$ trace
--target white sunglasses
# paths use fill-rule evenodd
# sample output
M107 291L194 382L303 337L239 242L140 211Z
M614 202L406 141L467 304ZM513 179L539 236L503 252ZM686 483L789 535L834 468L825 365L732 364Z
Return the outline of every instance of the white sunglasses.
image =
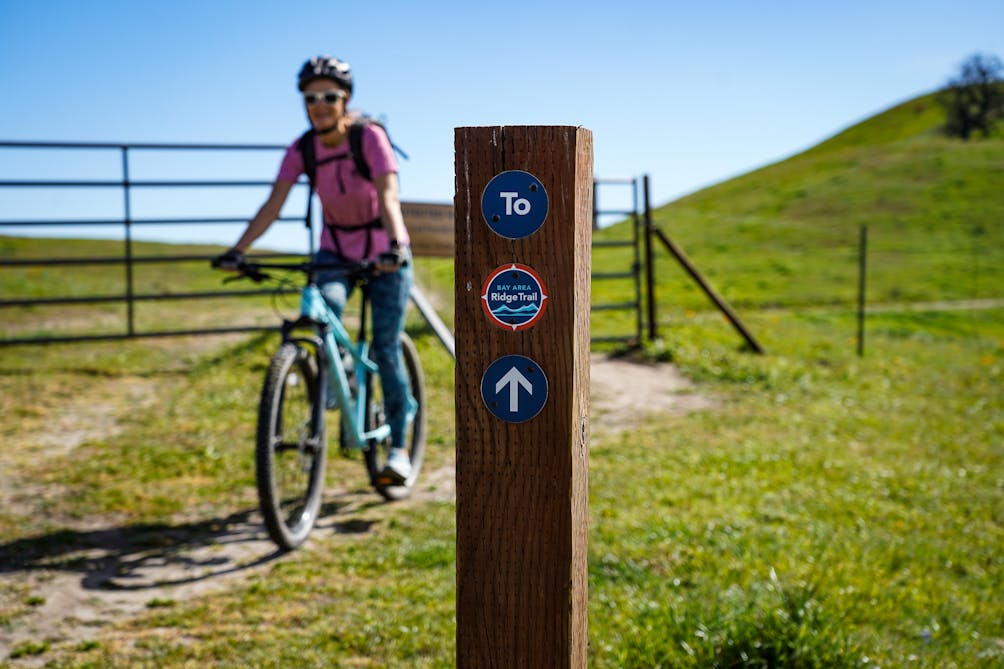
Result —
M328 104L335 104L337 101L346 97L346 93L341 90L333 89L322 92L305 92L303 95L304 100L307 105L313 105L322 101Z

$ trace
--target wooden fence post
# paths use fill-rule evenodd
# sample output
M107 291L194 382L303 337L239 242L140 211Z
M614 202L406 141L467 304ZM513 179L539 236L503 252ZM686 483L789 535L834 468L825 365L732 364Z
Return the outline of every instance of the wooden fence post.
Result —
M496 126L455 129L455 278L457 477L457 667L462 668L503 668L580 669L586 666L587 624L587 572L590 259L592 224L592 133L584 128L561 126Z
M864 224L860 226L859 241L859 261L857 327L857 356L864 357L865 348L866 291L867 254L868 232L868 226Z

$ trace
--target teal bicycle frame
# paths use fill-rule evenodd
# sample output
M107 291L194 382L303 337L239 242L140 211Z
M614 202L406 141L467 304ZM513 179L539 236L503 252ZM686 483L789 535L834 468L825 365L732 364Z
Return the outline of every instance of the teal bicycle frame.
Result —
M329 307L316 284L309 282L301 292L300 320L290 325L301 325L306 321L316 324L322 336L323 352L319 357L325 369L320 374L320 402L324 402L329 396L329 386L334 392L335 408L342 408L342 426L343 444L352 449L363 449L371 441L380 442L390 437L391 431L390 425L386 423L365 431L369 386L366 381L371 375L380 373L377 364L369 358L369 342L361 335L355 344L342 322ZM353 400L341 350L348 352L353 360L355 378L357 379L357 397ZM418 411L418 404L409 391L407 398L406 423L411 425ZM361 332L365 331L365 301L361 318ZM285 328L284 339L288 336Z

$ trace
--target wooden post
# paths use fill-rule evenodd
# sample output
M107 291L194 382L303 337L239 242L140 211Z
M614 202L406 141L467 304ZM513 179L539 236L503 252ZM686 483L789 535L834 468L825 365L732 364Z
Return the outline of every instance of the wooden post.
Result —
M652 235L654 230L651 209L649 175L645 174L643 178L643 192L645 237L644 242L646 274L648 329L649 342L654 342L658 337L658 328L656 312L655 273Z
M590 261L593 191L591 131L575 127L502 126L455 129L455 284L457 455L457 668L585 668L587 640L587 483L588 465ZM508 299L526 309L538 283L542 293L532 317L501 308ZM528 233L521 221L541 216L546 201L546 215L538 228Z
M866 272L867 270L867 234L868 230L867 225L860 226L859 243L859 268L857 326L857 356L864 357L865 347Z

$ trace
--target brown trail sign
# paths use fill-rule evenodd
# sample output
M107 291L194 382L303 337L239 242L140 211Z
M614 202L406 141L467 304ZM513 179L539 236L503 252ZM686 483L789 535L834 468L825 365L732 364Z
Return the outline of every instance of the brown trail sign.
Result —
M585 668L587 635L587 489L589 422L589 299L593 188L591 131L576 127L497 126L455 129L455 280L457 456L457 667L487 668Z
M408 228L412 251L417 256L430 257L454 257L454 213L452 204L416 202L401 202L402 213Z

